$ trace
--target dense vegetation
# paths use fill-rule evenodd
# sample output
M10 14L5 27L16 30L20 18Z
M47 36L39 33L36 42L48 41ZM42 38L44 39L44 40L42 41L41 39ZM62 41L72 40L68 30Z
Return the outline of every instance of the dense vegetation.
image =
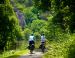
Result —
M40 36L43 32L45 34L47 41L46 47L48 48L48 53L47 51L43 57L44 58L75 58L75 42L74 44L75 40L75 26L74 28L75 24L75 1L73 0L1 0L0 3L0 48L1 46L0 51L2 52L11 50L15 49L13 50L22 49L20 50L25 49L26 49L28 44L27 43L29 36L32 33L34 33L35 39L39 41L40 40Z

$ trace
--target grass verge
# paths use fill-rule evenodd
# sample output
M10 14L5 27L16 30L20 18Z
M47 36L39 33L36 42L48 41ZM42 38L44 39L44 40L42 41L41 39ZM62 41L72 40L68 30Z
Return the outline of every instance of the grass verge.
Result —
M4 54L0 54L0 58L16 58L24 54L30 53L29 52L29 50L27 49L25 50L16 50L6 51L2 53Z

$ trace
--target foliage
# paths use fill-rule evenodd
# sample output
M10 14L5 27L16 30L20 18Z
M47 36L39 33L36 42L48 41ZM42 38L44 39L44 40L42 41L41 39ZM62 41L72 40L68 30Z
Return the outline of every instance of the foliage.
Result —
M38 14L38 9L34 7L33 8L31 11L35 14Z
M27 7L29 7L33 5L32 2L32 0L17 0L17 2L26 6Z
M20 29L19 26L19 24L15 14L13 10L11 4L10 6L9 0L5 0L5 2L4 0L5 4L1 4L0 7L0 48L1 46L0 50L9 49L11 49L11 46L13 49L15 47L16 41L17 36L18 37L17 35L19 35L19 33L17 34L15 33L19 32L18 29ZM16 29L16 27L17 27L17 28ZM13 47L13 46L14 46L14 47Z
M0 4L4 4L4 2L6 1L2 0L0 2Z
M30 11L27 11L25 14L26 23L27 25L31 23L32 23L33 20L36 20L36 16Z
M27 28L24 30L25 40L28 40L29 39L29 35L33 32L29 29Z
M40 39L40 35L39 32L35 32L34 34L36 42L37 41Z
M49 45L48 46L49 49L48 49L48 52L45 53L45 55L43 56L43 58L69 58L70 55L70 58L72 58L72 56L74 56L74 53L73 53L74 52L74 49L72 49L72 48L74 48L74 45L72 45L75 39L74 37L74 35L70 35L70 34L64 34L64 36L63 36L63 40L60 39L60 40L58 40L56 41L55 39L54 41L51 41L48 43ZM66 38L65 38L66 35ZM71 48L71 49L70 48ZM71 53L70 53L71 52Z
M35 47L38 47L40 43L40 34L43 33L44 33L46 37L48 42L50 42L46 44L52 47L51 48L47 46L49 48L48 52L44 55L44 58L75 58L74 53L75 55L75 43L74 45L75 40L74 38L75 36L73 34L75 31L75 26L74 28L75 24L75 1L73 0L12 0L12 5L10 4L10 0L0 0L0 48L1 46L0 50L12 49L17 47L17 43L21 43L20 49L25 49L27 46L27 42L29 38L29 35L33 32L35 37L37 41L36 45L39 41L39 44ZM26 23L24 27L25 27L24 31L23 32L20 25L19 27L19 22L15 12L17 12L13 9L16 8L18 12L19 11L20 11L24 17L23 19L25 19L25 23ZM49 20L45 20L40 17L43 17L44 19L44 17L48 19ZM46 11L47 13L49 15L46 15ZM25 45L26 44L26 47Z
M44 28L42 27L46 26L47 22L46 24L46 21L42 20L33 20L33 22L31 24L31 30L35 32L39 32L41 28Z
M34 2L35 7L39 9L42 9L43 11L50 10L51 5L51 1L49 0L33 0Z
M74 56L75 52L75 42L74 44L75 40L75 38L71 43L69 47L68 46L69 50L68 48L68 54L67 58L75 58L75 54Z
M42 11L46 9L46 11L48 7L50 11L51 10L52 15L54 16L53 20L54 24L60 25L60 27L64 30L68 28L70 31L72 33L73 33L75 29L74 26L75 25L74 22L74 17L75 11L74 10L75 8L74 3L75 1L73 0L69 0L71 1L65 0L66 1L62 0L45 0L47 1L43 0L39 1L41 0L36 1L38 0L34 0L34 4L37 8L41 8L42 10ZM46 7L45 8L45 6L46 6ZM66 17L68 18L65 18ZM68 26L69 26L70 27L68 27Z

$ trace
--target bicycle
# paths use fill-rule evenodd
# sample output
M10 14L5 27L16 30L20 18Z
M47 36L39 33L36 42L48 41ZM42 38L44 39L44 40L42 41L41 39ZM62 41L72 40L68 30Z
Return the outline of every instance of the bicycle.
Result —
M30 50L30 54L33 54L33 51L35 47L34 44L31 44L29 50Z
M39 47L44 54L45 51L45 43L41 43L40 47Z

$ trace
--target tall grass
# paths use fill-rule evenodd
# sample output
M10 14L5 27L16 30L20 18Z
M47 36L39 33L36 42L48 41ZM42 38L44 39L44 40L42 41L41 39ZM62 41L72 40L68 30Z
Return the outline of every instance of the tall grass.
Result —
M75 34L70 35L70 34L65 34L68 37L65 38L62 36L64 39L63 40L61 39L57 41L55 40L55 41L50 42L49 44L51 44L49 45L50 46L48 52L45 53L45 55L43 56L43 58L75 58L71 56L74 56L74 52L75 52L75 45L74 45L74 42L75 42ZM72 50L72 48L74 49ZM74 52L73 51L74 51Z
M17 49L11 50L7 50L9 51L3 50L5 51L1 53L3 54L0 54L0 58L13 58L11 57L15 58L18 57L23 54L29 53L29 50L27 48L28 44L27 41L23 40L24 41L18 41L16 48Z
M16 58L24 54L30 53L29 52L29 50L27 49L25 50L14 50L6 51L1 54L0 53L0 58L8 58L12 57Z

